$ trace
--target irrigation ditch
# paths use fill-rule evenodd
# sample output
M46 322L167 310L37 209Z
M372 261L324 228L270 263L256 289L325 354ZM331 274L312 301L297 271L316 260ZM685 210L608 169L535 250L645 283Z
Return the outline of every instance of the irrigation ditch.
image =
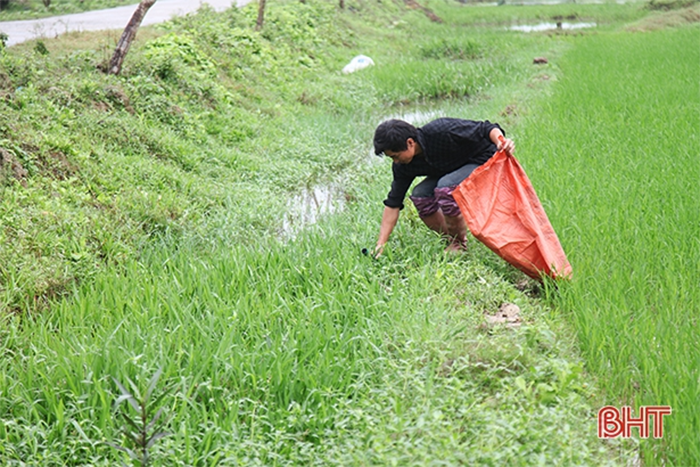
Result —
M323 217L330 214L342 215L346 202L347 193L343 189L343 183L339 180L333 180L328 182L305 189L300 193L292 196L287 203L281 229L281 238L288 240L292 238L302 229L317 222ZM418 126L444 115L444 111L427 109L418 110L391 114L379 121L395 118L401 119ZM360 159L366 164L378 163L378 158L370 148L369 155L366 159Z

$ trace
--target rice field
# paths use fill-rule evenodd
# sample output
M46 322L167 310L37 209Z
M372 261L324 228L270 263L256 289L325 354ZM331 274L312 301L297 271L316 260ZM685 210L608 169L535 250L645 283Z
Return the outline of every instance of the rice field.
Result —
M700 412L696 411L700 395L700 346L697 327L700 316L700 170L697 147L700 142L700 47L700 30L696 27L644 33L618 32L587 37L576 44L561 61L562 76L551 99L540 107L527 125L523 151L543 198L554 200L546 206L577 274L575 280L562 290L555 304L574 322L581 349L591 370L600 378L606 402L616 406L671 405L674 414L666 419L663 440L639 440L639 449L648 465L696 465L700 459Z

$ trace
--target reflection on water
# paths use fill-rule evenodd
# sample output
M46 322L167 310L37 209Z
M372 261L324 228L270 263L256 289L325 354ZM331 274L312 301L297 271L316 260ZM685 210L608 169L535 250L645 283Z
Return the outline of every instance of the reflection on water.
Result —
M525 32L536 32L557 29L570 30L586 28L595 27L596 23L592 22L588 23L570 23L563 22L559 23L541 23L534 25L517 25L507 28L510 30Z
M420 126L433 120L444 116L441 111L432 110L430 111L417 111L395 115L389 118L394 118L403 120L414 125Z
M282 225L282 237L288 239L294 238L300 230L309 225L314 224L324 215L342 211L345 205L345 197L343 192L338 184L330 184L328 185L318 186L305 190L301 193L293 197L288 201L286 213Z

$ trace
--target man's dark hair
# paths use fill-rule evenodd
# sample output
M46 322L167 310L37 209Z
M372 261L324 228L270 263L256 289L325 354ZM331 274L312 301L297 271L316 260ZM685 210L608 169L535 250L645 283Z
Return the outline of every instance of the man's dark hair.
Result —
M374 149L376 155L382 155L386 149L395 152L403 151L407 149L407 139L411 138L417 141L417 129L412 125L402 120L393 119L382 122L376 129L374 136Z

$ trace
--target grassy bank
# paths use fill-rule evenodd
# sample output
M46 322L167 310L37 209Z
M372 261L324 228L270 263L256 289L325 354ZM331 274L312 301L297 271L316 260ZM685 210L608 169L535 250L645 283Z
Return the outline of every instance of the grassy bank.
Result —
M115 381L131 380L145 394L153 374L162 369L148 421L162 406L165 436L150 449L154 460L161 465L424 465L428 463L503 465L617 465L631 458L628 445L600 443L595 436L595 412L602 402L594 379L586 373L568 324L540 300L541 291L475 241L466 256L445 257L441 241L420 228L415 212L407 208L384 258L376 263L357 253L376 239L381 203L390 182L386 162L368 156L372 130L384 117L423 113L424 117L443 115L496 120L518 138L522 121L550 94L550 84L562 78L557 60L584 38L581 33L525 35L505 30L507 25L568 15L593 20L610 29L645 15L637 6L585 5L488 8L429 5L447 21L439 24L399 4L355 5L342 13L329 4L296 3L270 6L262 33L254 32L255 6L218 14L208 11L141 32L121 77L104 77L96 67L107 58L113 36L88 35L99 47L85 49L85 35L24 44L4 52L0 63L3 167L0 212L5 247L0 253L3 316L0 369L0 457L6 464L113 465L122 454L108 444L130 446L122 431L129 409ZM341 183L344 212L286 236L288 200L310 188ZM508 302L520 307L520 326L490 325L486 319ZM378 65L349 76L338 71L357 53L369 54ZM559 213L560 194L542 188L556 227L570 225ZM532 57L547 55L552 63L544 67L533 66ZM542 152L528 149L526 132L523 159ZM531 162L535 174L550 159Z
M503 279L477 253L459 260L444 257L439 239L412 238L404 232L401 252L393 255L390 262L375 263L355 253L361 244L346 239L358 231L353 219L369 221L373 216L367 208L319 227L286 245L264 241L256 249L238 247L209 253L161 244L119 275L104 275L49 313L21 323L7 322L3 338L3 353L14 356L3 361L3 459L36 459L47 464L110 464L116 452L103 442L123 443L118 431L122 422L114 405L117 390L111 377L125 382L128 376L144 391L156 368L163 367L162 381L175 385L162 400L170 434L151 451L162 465L302 465L423 464L433 462L480 464L605 464L611 456L594 438L593 430L578 430L580 424L593 426L588 402L594 392L555 318ZM519 304L525 323L522 330L484 326L482 313L506 302Z
M700 41L700 30L695 26L678 30L593 36L579 42L561 63L563 79L558 83L553 99L544 105L528 128L525 152L552 155L544 160L532 160L545 197L556 197L558 202L547 207L551 217L566 226L560 233L576 272L576 279L560 296L559 306L572 316L585 357L592 370L602 378L608 402L614 405L671 405L674 412L666 421L664 439L639 441L644 460L653 465L697 465L700 460L697 437L700 421L696 408L700 349L697 339L697 322L700 311L699 272L700 259L699 188L700 166L697 160L700 97L697 84L700 60L698 48L686 46Z

